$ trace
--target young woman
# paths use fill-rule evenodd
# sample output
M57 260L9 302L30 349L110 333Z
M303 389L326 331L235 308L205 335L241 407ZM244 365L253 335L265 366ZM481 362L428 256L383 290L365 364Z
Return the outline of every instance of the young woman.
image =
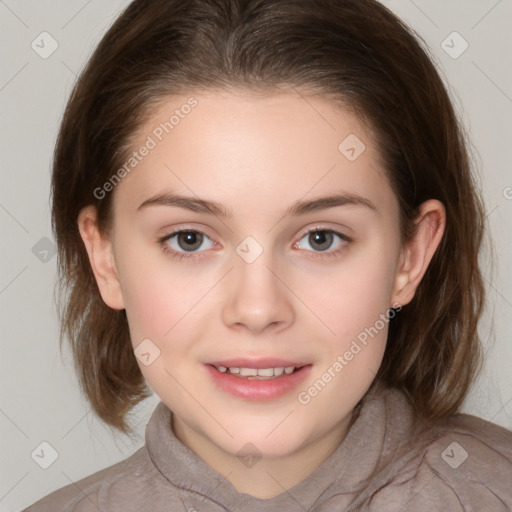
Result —
M419 39L386 8L374 0L135 0L120 16L98 46L70 97L57 142L53 178L53 216L63 290L62 335L70 341L83 390L101 420L128 434L127 412L154 391L161 399L146 428L146 444L128 459L48 495L26 511L273 511L280 510L343 511L511 510L512 432L458 411L482 363L477 328L485 298L478 258L484 229L483 206L473 177L463 134L445 87Z

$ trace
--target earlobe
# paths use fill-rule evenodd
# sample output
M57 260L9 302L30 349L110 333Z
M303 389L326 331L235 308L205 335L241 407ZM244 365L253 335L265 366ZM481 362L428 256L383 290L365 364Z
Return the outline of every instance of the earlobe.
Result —
M404 245L395 279L391 302L393 304L405 305L411 301L441 241L444 232L446 220L446 214L444 206L440 201L432 199L422 203L416 222L417 228L416 236Z
M93 206L87 206L80 211L78 218L78 228L88 254L90 263L101 295L104 302L113 309L120 310L125 308L121 287L116 268L112 244L111 240L103 235L98 229L96 208Z

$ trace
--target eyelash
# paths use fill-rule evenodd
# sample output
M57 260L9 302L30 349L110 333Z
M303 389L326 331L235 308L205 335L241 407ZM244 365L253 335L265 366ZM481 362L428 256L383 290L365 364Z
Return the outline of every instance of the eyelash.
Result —
M211 240L210 237L203 232L191 229L180 229L173 232L158 239L158 242L165 253L179 260L192 260L201 257L200 254L205 251L187 253L176 251L170 248L167 242L173 237L182 233L193 233L200 234ZM306 236L316 232L324 232L331 233L339 237L342 241L346 242L342 246L332 251L313 251L307 250L307 252L313 253L308 257L316 258L337 257L341 252L345 250L347 245L353 241L351 238L344 234L332 229L318 227L305 232L299 239L299 241L303 239Z

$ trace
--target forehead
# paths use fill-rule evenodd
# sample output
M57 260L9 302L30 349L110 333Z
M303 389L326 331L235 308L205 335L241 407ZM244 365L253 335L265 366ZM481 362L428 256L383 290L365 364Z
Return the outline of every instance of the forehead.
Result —
M300 198L322 194L347 192L365 196L387 208L396 207L395 199L387 182L377 149L370 131L354 114L321 97L297 93L261 94L210 91L206 93L167 97L154 111L132 139L131 150L137 153L136 161L116 191L139 205L151 195L171 191L216 200L234 211L265 203L285 207Z

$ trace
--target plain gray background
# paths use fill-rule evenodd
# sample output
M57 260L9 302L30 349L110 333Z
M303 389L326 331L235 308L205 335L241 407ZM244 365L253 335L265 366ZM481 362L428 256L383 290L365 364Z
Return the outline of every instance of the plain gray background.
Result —
M80 393L67 348L62 361L58 348L58 322L53 300L56 261L50 223L49 194L51 157L60 119L77 72L82 69L90 53L127 1L71 0L0 0L1 37L0 118L2 131L0 213L2 240L0 279L1 341L0 462L0 512L18 511L47 494L127 457L144 443L144 427L159 399L155 394L133 411L139 437L135 442L119 434L114 435L93 414ZM511 128L512 102L511 30L512 4L511 0L447 0L388 0L383 2L421 34L431 48L432 55L445 80L472 139L475 162L480 170L487 214L498 257L493 273L485 256L483 260L489 297L488 309L480 330L488 354L485 367L462 410L512 429L512 348L510 332L512 328L512 260L510 220L512 216ZM35 455L45 441L56 451L57 459L45 470ZM44 55L53 45L59 45L51 55Z

